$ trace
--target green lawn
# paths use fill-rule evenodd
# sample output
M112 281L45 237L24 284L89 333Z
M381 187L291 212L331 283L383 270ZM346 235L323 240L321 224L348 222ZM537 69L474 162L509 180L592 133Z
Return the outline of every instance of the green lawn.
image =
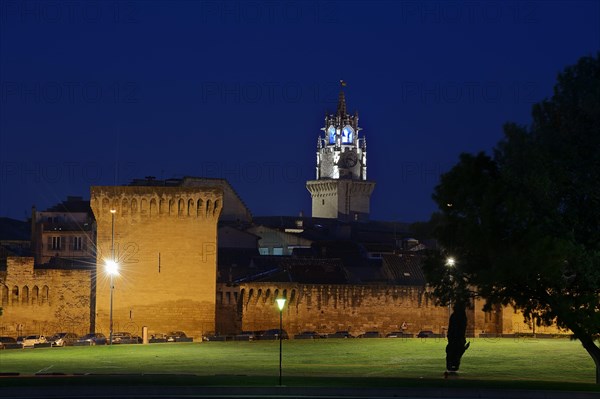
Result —
M203 376L236 376L238 381L278 376L279 346L277 341L254 342L222 342L107 346L93 347L44 348L0 351L0 373L15 372L27 375L38 373L149 374L163 373L176 374L193 374ZM445 341L436 339L327 339L323 340L292 340L283 342L283 374L288 381L304 381L326 377L349 381L357 378L379 380L440 380L445 367ZM484 381L493 382L522 381L546 383L594 383L594 363L578 342L564 339L474 339L462 360L460 380L475 383Z

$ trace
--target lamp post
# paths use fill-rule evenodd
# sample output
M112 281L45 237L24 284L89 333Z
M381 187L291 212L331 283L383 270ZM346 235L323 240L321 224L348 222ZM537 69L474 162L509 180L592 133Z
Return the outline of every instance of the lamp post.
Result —
M109 331L109 345L112 345L113 333L113 301L114 281L114 277L118 272L118 264L115 259L114 236L114 232L115 216L116 210L111 208L111 259L107 261L105 265L106 271L110 277L110 296Z
M446 257L446 261L445 265L449 268L453 268L455 266L456 262L454 258L452 257L448 257L447 259ZM450 320L451 314L451 295L450 298L448 306L448 316ZM454 281L451 279L453 279L452 274L450 274L450 281ZM447 331L446 335L448 335L448 331ZM449 330L450 325L449 327L448 325L448 330Z
M280 315L279 341L279 384L281 387L282 383L282 331L283 333L282 324L282 312L285 305L286 299L284 298L278 298L277 300L276 298L277 305L279 309Z

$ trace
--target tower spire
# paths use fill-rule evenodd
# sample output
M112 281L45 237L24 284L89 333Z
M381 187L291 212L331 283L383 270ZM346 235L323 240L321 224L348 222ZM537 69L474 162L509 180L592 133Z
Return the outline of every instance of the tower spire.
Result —
M337 115L343 117L345 117L347 112L346 113L346 108L345 95L343 89L346 85L346 81L340 80L340 92L338 98Z

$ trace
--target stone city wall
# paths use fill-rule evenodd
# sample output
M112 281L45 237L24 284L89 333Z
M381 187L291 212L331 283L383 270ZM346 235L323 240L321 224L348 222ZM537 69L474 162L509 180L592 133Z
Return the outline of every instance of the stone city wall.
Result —
M0 335L16 336L34 334L52 335L57 332L72 332L83 334L89 332L90 318L91 270L34 269L34 258L24 257L8 257L7 262L7 271L0 273L0 296L3 313L0 317Z
M393 331L404 331L415 334L422 330L431 330L436 333L445 333L448 321L448 308L435 306L432 299L423 287L358 285L307 285L288 283L247 283L234 287L219 285L217 292L217 301L219 312L217 324L221 331L216 332L226 334L241 330L264 330L279 327L279 311L275 302L276 297L286 297L288 301L283 311L284 329L291 335L307 330L313 330L323 333L331 333L341 330L349 330L354 336L369 331L378 331L383 334Z

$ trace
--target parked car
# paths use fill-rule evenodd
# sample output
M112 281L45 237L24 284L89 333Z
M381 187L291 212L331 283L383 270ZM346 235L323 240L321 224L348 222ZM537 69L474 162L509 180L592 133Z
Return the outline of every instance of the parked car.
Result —
M124 344L137 343L137 339L134 339L131 333L125 332L114 332L112 335L112 344Z
M202 340L206 342L213 341L222 341L235 340L236 336L228 335L224 335L210 334L202 337Z
M434 335L433 331L429 330L421 330L417 335L418 338L424 338L433 337Z
M278 340L281 333L281 339L289 339L289 337L286 331L285 330L275 329L271 329L263 332L257 339L262 340Z
M256 339L256 336L254 332L250 331L242 331L241 333L234 336L234 340L239 341L252 341Z
M377 331L369 331L357 336L360 338L380 338L383 336Z
M336 332L328 335L328 338L353 338L355 337L348 332L350 331L338 331Z
M314 331L304 331L300 333L295 335L294 334L294 339L315 339L326 338L326 336L321 335Z
M66 332L62 332L54 335L47 341L51 342L53 347L57 347L72 346L78 340L78 335L74 333Z
M17 344L21 344L22 346L24 339L27 337L25 336L18 336L16 340L17 342Z
M23 343L23 347L34 347L35 344L39 344L46 343L47 341L44 335L29 335L24 338Z
M185 339L187 338L186 334L182 331L172 331L167 334L167 342L178 342L183 339Z
M412 337L412 334L407 332L398 331L394 331L387 334L386 333L386 338L407 338Z
M106 345L108 342L108 340L104 334L100 333L90 333L86 335L79 338L76 342L76 343L80 345L83 344L92 345L90 346L99 345Z
M8 345L16 345L17 343L16 339L12 337L5 336L1 336L3 337L0 337L0 349L5 349L5 346Z

